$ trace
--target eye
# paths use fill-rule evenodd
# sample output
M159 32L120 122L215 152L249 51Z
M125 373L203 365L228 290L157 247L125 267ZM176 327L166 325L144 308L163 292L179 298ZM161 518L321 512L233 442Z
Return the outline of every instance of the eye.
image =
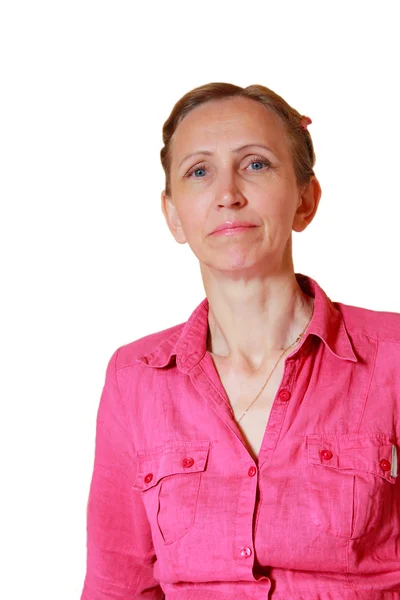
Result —
M189 178L191 175L191 174L196 172L200 170L204 170L206 169L206 165L204 163L200 163L202 164L196 165L190 169L189 170L186 174L185 177Z
M254 164L261 164L265 167L270 167L271 165L270 161L264 158L259 156L251 157L251 160L247 166ZM186 173L185 177L190 178L192 174L196 173L198 171L206 171L206 163L201 163L194 166ZM264 170L261 168L258 168L250 170L254 171L259 171ZM194 177L198 179L204 177Z
M271 165L270 161L261 157L253 157L250 163L249 162L249 166L253 164L262 164L265 166L270 167ZM253 170L263 170L260 168L256 168L258 169L250 169Z

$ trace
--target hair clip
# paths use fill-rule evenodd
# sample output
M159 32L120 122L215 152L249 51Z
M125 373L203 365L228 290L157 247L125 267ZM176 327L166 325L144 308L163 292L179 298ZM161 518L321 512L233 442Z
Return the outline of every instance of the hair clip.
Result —
M299 122L300 126L303 130L307 130L307 126L312 123L312 121L310 117L306 116L302 116Z

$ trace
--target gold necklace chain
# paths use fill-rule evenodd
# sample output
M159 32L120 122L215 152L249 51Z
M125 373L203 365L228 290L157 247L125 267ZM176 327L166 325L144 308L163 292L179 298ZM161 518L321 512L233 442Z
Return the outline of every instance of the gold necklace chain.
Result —
M284 353L295 344L300 341L306 330L312 318L314 311L314 300L313 302L313 310L310 318L302 332L299 335L294 342L283 351L274 366L272 370L264 384L262 388L255 398L242 414L240 418L236 421L239 423L241 419L242 419L249 409L255 402L259 397L263 391L269 380L277 365L281 359Z

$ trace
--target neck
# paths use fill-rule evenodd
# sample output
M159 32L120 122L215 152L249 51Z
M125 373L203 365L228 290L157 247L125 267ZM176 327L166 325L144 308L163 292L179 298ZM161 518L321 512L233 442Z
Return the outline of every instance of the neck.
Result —
M204 276L203 280L209 304L207 350L215 356L224 359L228 359L230 364L242 369L258 370L268 361L277 357L290 346L290 353L295 347L294 342L306 326L313 312L313 298L304 293L297 282L294 272L270 276L266 279L247 282L218 281Z

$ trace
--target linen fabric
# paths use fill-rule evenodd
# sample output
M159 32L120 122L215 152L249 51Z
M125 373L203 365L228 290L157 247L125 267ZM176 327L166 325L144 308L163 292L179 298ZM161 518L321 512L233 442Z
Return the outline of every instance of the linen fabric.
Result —
M400 433L400 314L366 309L332 301L315 280L305 274L294 274L304 292L315 298L313 317L299 346L286 358L283 377L273 403L258 458L254 461L237 425L227 397L206 344L208 325L208 299L203 300L184 323L143 337L117 349L109 361L97 415L94 463L87 508L87 565L81 600L285 600L292 599L339 600L400 598L400 479L397 474L397 456Z

